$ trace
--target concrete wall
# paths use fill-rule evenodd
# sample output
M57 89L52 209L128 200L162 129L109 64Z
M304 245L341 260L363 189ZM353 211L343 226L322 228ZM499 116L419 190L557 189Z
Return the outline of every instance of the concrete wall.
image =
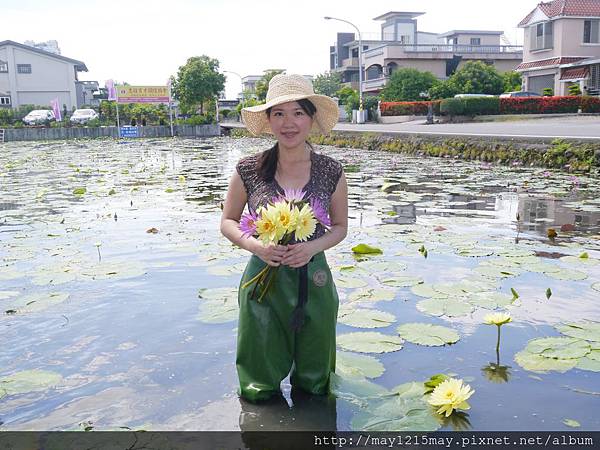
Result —
M584 23L585 19L562 19L555 22L555 28L558 34L561 38L556 41L557 46L562 56L586 56L600 58L600 44L583 44L584 32Z
M471 46L471 38L480 38L480 45L485 46L500 46L500 35L494 35L471 33L473 34L458 34L453 37L458 39L457 45L462 45Z
M9 128L5 129L5 141L29 141L83 139L106 137L111 137L115 138L118 136L117 127L74 127L72 128ZM196 126L186 125L174 126L175 135L189 137L208 137L220 135L220 126L214 124ZM149 138L152 137L170 137L170 126L148 126L138 128L141 137Z

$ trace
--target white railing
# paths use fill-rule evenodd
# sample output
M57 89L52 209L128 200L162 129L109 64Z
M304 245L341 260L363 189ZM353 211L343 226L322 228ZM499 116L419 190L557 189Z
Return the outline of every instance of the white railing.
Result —
M405 52L442 52L465 53L492 53L496 54L505 53L523 53L523 46L495 45L483 45L429 44L410 44L408 45L396 44L391 45L403 47Z

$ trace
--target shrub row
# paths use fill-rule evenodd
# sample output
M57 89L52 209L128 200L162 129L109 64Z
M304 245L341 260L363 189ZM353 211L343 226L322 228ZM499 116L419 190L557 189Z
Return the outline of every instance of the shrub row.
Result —
M433 101L398 102L381 102L380 107L382 116L418 115L427 115L429 104L432 104L434 114L440 114L440 108L441 100L435 100Z
M429 103L433 103L434 114L449 115L449 116L462 115L472 116L479 115L513 114L539 114L576 113L580 108L583 113L600 113L600 98L588 96L555 96L548 97L510 98L486 97L449 98L440 101L404 102L381 102L381 116L415 115L426 115Z

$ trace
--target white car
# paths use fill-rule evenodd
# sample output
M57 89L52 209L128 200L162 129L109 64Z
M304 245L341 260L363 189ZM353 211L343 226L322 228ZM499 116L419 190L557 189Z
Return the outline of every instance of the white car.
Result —
M95 110L91 109L76 109L73 113L70 119L71 122L75 123L84 124L90 121L99 117Z
M33 110L26 115L22 120L25 124L30 125L44 124L47 122L55 120L55 116L52 110Z

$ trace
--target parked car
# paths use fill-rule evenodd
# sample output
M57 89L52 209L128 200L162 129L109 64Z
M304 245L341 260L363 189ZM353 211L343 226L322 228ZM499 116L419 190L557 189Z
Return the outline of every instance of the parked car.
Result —
M453 97L456 98L463 98L482 97L496 97L493 95L487 94L473 93L471 94L457 94Z
M534 97L541 97L541 95L537 93L528 91L512 91L514 92L509 92L501 94L499 98L515 98Z
M52 110L33 110L26 115L22 120L26 125L40 125L55 120L54 114Z
M90 121L99 117L95 110L91 109L76 109L73 113L70 119L71 122L80 124L84 124Z

